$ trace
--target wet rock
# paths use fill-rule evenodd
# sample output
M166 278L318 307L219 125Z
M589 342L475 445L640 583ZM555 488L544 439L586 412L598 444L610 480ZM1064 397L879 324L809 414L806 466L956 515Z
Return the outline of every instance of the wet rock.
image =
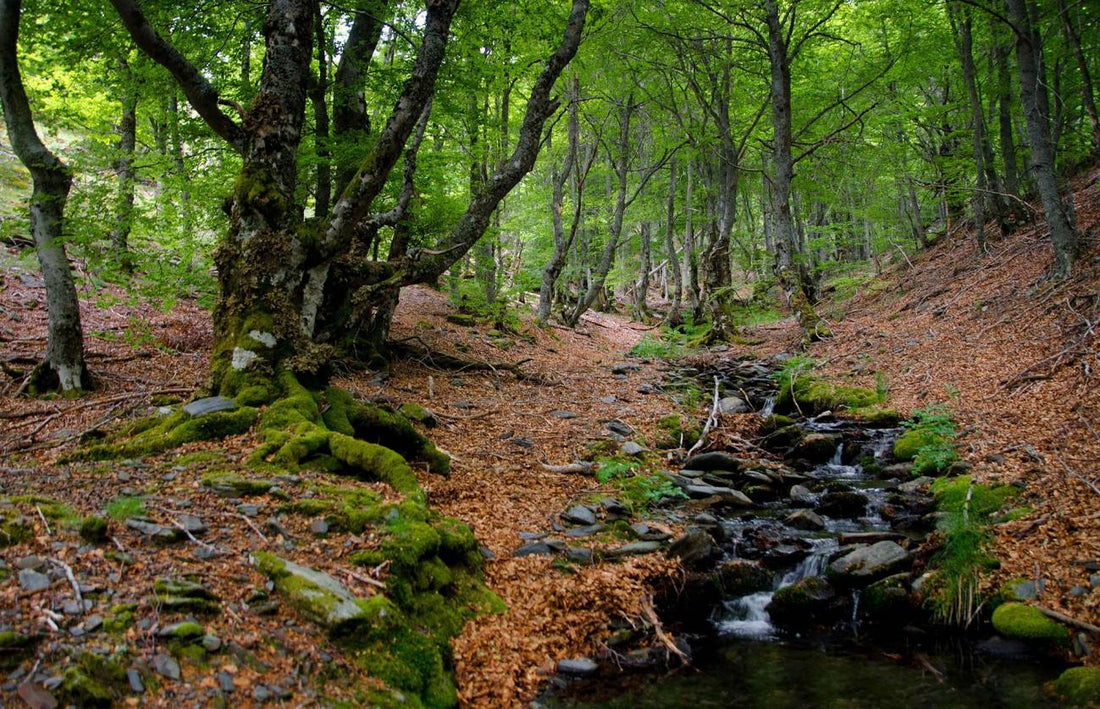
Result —
M899 542L905 540L906 536L900 533L888 532L860 532L856 533L843 533L838 536L838 542L841 546L858 545L868 545L883 541L892 541Z
M592 525L596 523L596 517L594 511L586 506L576 505L565 512L561 516L564 521L571 524L586 525Z
M911 478L914 467L913 462L900 462L883 467L881 472L882 476L886 478L903 479L907 480ZM922 477L917 480L931 480L931 478L926 478Z
M841 616L841 607L836 593L830 585L819 577L807 577L776 591L766 610L773 622L778 626L795 627L827 623Z
M214 396L195 400L183 406L183 411L193 417L197 417L207 414L224 411L232 411L238 408L236 403L231 399L219 396Z
M669 556L679 558L687 568L701 568L722 554L709 534L698 527L689 527L684 534L671 543L667 552Z
M693 470L710 471L718 470L723 471L737 472L741 468L739 460L730 454L722 451L713 451L694 455L684 461L682 467Z
M717 404L717 412L721 414L740 414L749 412L751 409L747 402L739 397L733 396L728 396L720 399Z
M19 570L18 579L21 588L25 591L32 593L44 590L50 587L52 582L47 575L29 568Z
M794 425L790 425L778 429L767 435L761 440L760 444L764 449L775 452L789 450L797 446L803 435L801 427Z
M866 585L874 581L898 572L908 566L911 560L910 553L893 541L883 541L872 545L858 548L833 561L828 568L828 575L830 579L845 585Z
M822 498L817 508L817 512L829 517L851 519L858 518L865 513L867 505L867 498L859 493L848 491L829 491Z
M564 674L579 677L585 677L594 675L599 669L598 664L589 658L585 657L562 660L558 662L558 672Z
M789 492L789 498L792 503L801 506L812 506L816 499L813 493L807 487L797 484L792 486Z
M932 477L922 476L898 485L898 490L904 493L911 494L925 491L933 481Z
M808 433L794 447L791 454L795 457L805 460L811 463L826 463L832 458L841 442L841 437L835 434L815 433Z
M825 523L824 519L813 511L805 509L795 511L784 519L784 523L797 529L812 531L819 531L825 529Z
M727 597L738 597L770 589L772 585L772 574L753 561L741 559L731 559L719 565L716 575Z
M869 585L863 592L861 596L860 610L863 615L874 622L900 626L905 624L912 615L914 605L909 594L909 573L901 573L886 577Z

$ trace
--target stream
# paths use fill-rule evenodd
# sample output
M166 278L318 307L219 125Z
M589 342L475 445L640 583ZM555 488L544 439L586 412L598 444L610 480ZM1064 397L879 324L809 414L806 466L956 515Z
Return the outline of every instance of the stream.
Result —
M614 665L631 667L630 658L605 658L597 677L558 680L535 704L544 707L878 707L882 706L989 707L1055 706L1042 685L1056 678L1063 667L992 634L966 636L930 626L917 606L920 544L933 527L934 504L919 482L913 481L910 466L891 460L893 441L903 429L835 419L828 411L813 417L785 410L795 422L782 419L757 442L772 454L766 462L740 460L721 471L712 453L688 459L673 480L693 496L698 484L746 492L754 506L716 506L702 512L678 511L681 520L713 540L717 552L695 566L679 596L662 610L667 627L691 643L691 665L619 671ZM775 406L774 362L729 362L705 371L685 369L670 374L671 389L684 381L719 382L721 396L737 396L747 408L769 417ZM866 577L852 558L870 559L862 568L879 568Z

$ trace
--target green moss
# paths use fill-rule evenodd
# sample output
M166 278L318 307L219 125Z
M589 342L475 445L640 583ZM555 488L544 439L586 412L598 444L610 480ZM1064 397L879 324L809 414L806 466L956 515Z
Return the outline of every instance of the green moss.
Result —
M1100 706L1100 667L1073 667L1064 671L1054 683L1054 690L1062 702L1069 706Z
M0 548L11 546L22 543L29 540L33 537L33 529L22 516L11 518L0 518Z
M92 652L84 651L75 658L75 663L64 671L57 693L62 701L82 707L111 707L120 698L126 683L125 655L102 656Z
M390 448L361 440L337 433L332 433L329 439L329 445L332 455L350 467L364 474L370 479L382 480L399 492L410 493L418 491L419 487L415 474L403 457Z
M189 466L212 462L219 462L225 459L226 452L222 450L211 451L205 450L203 451L197 451L178 456L173 461L173 465Z
M901 461L912 461L923 447L934 444L937 440L931 433L917 429L913 429L908 431L896 439L893 452L895 458Z
M138 605L131 603L125 603L112 606L104 616L103 629L109 633L123 633L133 624L134 614Z
M1001 605L993 612L992 623L998 633L1010 638L1048 642L1058 645L1069 645L1069 635L1065 627L1048 618L1035 608L1021 603L1010 602Z
M6 498L9 503L25 506L33 515L39 512L49 520L64 524L78 525L80 521L80 517L69 505L50 498L38 495L17 495Z
M238 435L248 431L259 417L257 409L245 406L232 411L223 411L192 417L181 410L167 416L155 418L152 425L133 435L122 434L110 442L79 449L67 458L71 461L84 460L100 460L141 457L172 449L191 442Z
M872 426L895 426L899 424L902 418L899 412L895 409L876 406L869 406L852 409L851 414L858 420Z
M654 446L661 449L669 449L681 447L690 448L699 438L701 434L701 428L698 423L679 414L672 414L661 419L657 423L658 436Z
M9 630L0 632L0 669L9 670L14 668L30 657L41 638L40 636L28 636Z
M419 433L408 419L401 415L378 407L357 402L346 391L330 388L324 393L330 408L325 415L325 420L332 429L340 415L345 416L357 437L368 442L382 444L404 456L425 461L433 473L446 475L450 468L450 459L425 437Z
M433 428L436 424L436 418L432 413L422 406L411 402L406 402L399 407L398 413L409 420L420 424L428 428Z
M92 544L97 544L106 541L108 536L108 521L102 517L95 516L91 516L84 519L81 524L79 532L81 539L87 543Z
M764 418L760 429L762 434L766 435L795 424L795 420L791 417L780 414L774 414Z
M818 414L831 411L853 410L880 404L880 395L873 389L835 384L806 374L782 381L775 405L778 411L800 411L805 414Z
M247 478L235 473L212 472L206 475L201 479L201 485L210 488L219 495L227 497L247 497L265 495L274 485L273 480Z

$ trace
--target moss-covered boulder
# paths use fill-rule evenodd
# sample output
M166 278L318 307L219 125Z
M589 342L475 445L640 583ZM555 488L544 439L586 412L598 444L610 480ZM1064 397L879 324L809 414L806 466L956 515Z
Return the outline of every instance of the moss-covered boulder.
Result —
M717 577L727 597L738 597L770 589L772 585L772 575L755 562L741 559L732 559L720 564L717 571Z
M135 603L123 603L112 606L104 616L103 629L109 633L123 633L133 624L134 616L137 606Z
M899 425L902 419L901 415L896 409L877 406L868 406L854 409L850 411L850 417L866 425L877 427L891 427Z
M1055 644L1060 646L1069 645L1070 637L1066 628L1043 614L1038 609L1021 603L1009 602L1001 605L993 612L992 623L997 632L1006 637L1023 640Z
M295 563L264 551L254 551L250 556L250 561L255 568L272 580L276 591L285 597L293 607L308 619L324 628L334 637L346 637L360 630L371 622L373 616L364 607L362 603L335 579L327 574Z
M775 412L782 413L800 412L806 415L815 415L830 411L834 412L858 409L879 404L879 394L873 389L836 384L812 376L804 375L782 381L775 403Z
M125 654L101 655L85 650L76 656L73 663L62 674L60 684L55 692L64 703L82 707L112 707L121 699L126 685L126 675Z
M929 431L918 429L911 429L896 439L893 450L894 457L900 461L913 461L921 449L938 443L941 439Z
M807 433L792 450L792 455L812 463L823 463L829 461L836 452L841 442L841 437L835 434L817 433Z
M25 542L32 538L33 534L33 528L21 514L10 512L8 514L0 515L0 548L11 546Z
M1087 706L1091 707L1100 706L1100 667L1073 667L1064 671L1054 683L1054 690L1060 701L1069 706Z
M79 531L80 536L83 541L89 544L98 544L107 541L108 533L108 519L97 516L91 516L84 519L81 523Z
M154 593L151 599L152 603L163 611L168 612L173 612L203 614L215 614L221 611L217 596L201 584L184 579L172 579L162 578L156 580L154 584Z
M762 434L766 435L785 427L790 426L796 423L794 419L788 416L780 414L774 414L764 418L761 425L760 430Z
M828 623L842 615L841 604L834 589L823 579L816 577L807 577L776 591L766 610L772 621L779 627L797 627Z
M685 416L678 414L670 414L657 421L657 436L655 440L655 448L662 449L689 448L697 442L701 434L701 428L697 422Z
M916 605L909 593L909 574L903 573L887 577L873 583L864 590L861 596L860 608L864 616L873 622L884 624L903 625L909 620L915 611Z

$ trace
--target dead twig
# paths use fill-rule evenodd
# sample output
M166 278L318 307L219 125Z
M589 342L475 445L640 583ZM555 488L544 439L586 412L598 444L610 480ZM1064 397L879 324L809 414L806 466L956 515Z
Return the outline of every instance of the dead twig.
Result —
M246 524L265 544L269 541L265 535L261 531L248 517L243 514L236 514L235 516L243 520Z
M684 652L679 648L668 634L664 630L660 620L657 615L654 609L651 596L646 596L642 602L642 612L646 619L651 625L657 638L671 654L676 654L685 665L690 665L690 660Z
M699 438L687 452L687 456L690 456L702 446L709 432L713 429L717 422L719 399L719 381L717 376L714 376L714 388L712 409Z
M353 579L365 584L384 590L388 587L382 582L377 580L357 573L347 569L341 569L341 572Z
M83 615L84 609L83 599L79 584L76 579L72 568L67 564L59 559L51 558L50 561L62 569L65 573L66 577L74 591L75 596L80 609L79 614Z
M568 474L591 475L594 467L592 462L578 461L572 463L560 465L553 465L545 463L539 465L549 472L561 474Z
M39 505L36 504L35 507L37 513L42 522L45 527L48 536L52 536L52 531Z
M1036 606L1036 609L1046 616L1063 624L1083 630L1096 635L1100 635L1100 627L1087 622L1076 619L1057 611L1040 606Z

